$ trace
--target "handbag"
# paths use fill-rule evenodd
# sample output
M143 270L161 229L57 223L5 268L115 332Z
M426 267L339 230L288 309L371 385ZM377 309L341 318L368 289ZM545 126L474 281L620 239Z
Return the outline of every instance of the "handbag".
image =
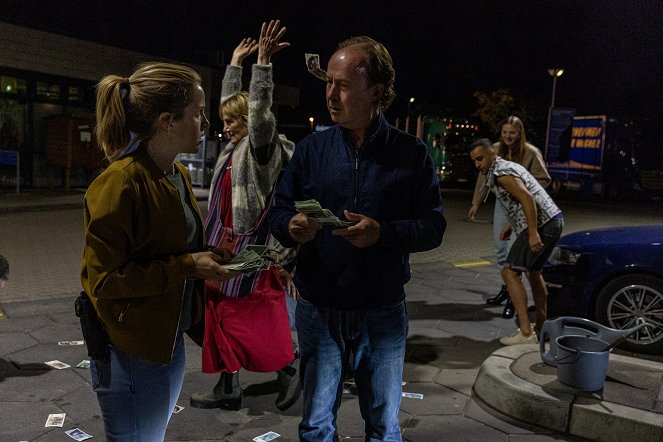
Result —
M230 298L211 291L206 292L206 322L207 326L202 354L202 369L204 373L233 372L242 368L257 372L272 372L283 368L293 361L294 353L283 287L276 267L258 272L253 291L246 297Z

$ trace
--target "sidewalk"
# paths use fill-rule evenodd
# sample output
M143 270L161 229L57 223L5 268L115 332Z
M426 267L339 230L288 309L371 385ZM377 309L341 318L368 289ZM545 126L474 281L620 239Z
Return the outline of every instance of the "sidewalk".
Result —
M663 441L663 396L660 390L663 377L663 364L619 354L611 355L607 382L603 391L591 394L574 390L558 382L554 369L542 363L536 346L500 347L497 338L514 332L514 322L501 318L501 307L486 306L485 299L495 293L501 282L496 267L479 263L493 258L485 246L468 244L466 255L447 251L447 241L469 241L478 226L458 223L467 207L445 202L450 233L440 249L412 256L412 279L406 287L410 325L404 370L404 392L422 395L420 399L404 396L400 415L404 440L412 442L459 441L550 440ZM5 302L0 294L5 315L0 320L0 440L71 441L63 432L77 427L103 441L103 427L97 402L89 383L89 372L75 366L87 358L84 346L61 346L57 342L82 340L78 319L73 313L73 301L77 293L68 284L45 295L45 285L58 286L57 280L38 281L12 296L13 302ZM172 417L166 437L167 441L249 441L271 430L281 435L276 441L296 441L302 400L283 414L275 408L276 387L274 374L241 372L240 380L245 391L244 408L238 411L202 410L190 407L187 400L192 392L211 389L218 377L200 373L200 349L187 339L187 369L179 405L185 407ZM26 190L23 196L0 195L0 217L28 224L45 219L37 211L53 210L52 225L43 228L44 235L66 229L58 224L70 221L65 215L82 206L83 191L63 193ZM363 425L355 395L344 393L339 411L338 428L342 440L363 441ZM76 262L79 250L43 242L39 252L53 261ZM49 414L67 413L63 427L43 427ZM71 366L62 370L52 369L43 363L57 359ZM205 189L196 189L199 199L205 200ZM639 373L638 378L625 378L624 374ZM462 268L453 264L469 264Z

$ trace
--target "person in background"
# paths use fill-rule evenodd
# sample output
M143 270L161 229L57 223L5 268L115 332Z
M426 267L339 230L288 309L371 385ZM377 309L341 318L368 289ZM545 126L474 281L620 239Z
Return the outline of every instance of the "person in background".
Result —
M209 123L205 114L205 96L199 75L189 67L175 64L153 62L140 65L128 78L114 75L105 76L97 86L95 135L110 164L89 186L84 199L84 247L81 265L81 281L110 340L104 357L91 360L91 381L101 409L107 441L162 440L182 386L185 366L183 331L195 332L202 316L202 297L194 288L197 279L227 280L237 275L222 267L228 258L205 250L201 216L186 167L174 160L179 153L197 153Z
M2 255L0 255L0 289L4 287L8 279L9 275L9 264L7 259Z
M502 276L516 311L519 325L517 334L499 339L502 345L511 345L538 342L536 330L540 330L547 317L547 291L541 270L561 235L563 227L563 216L561 211L533 175L518 163L501 158L490 141L484 138L478 140L472 144L470 155L480 173L486 177L484 185L495 193L497 201L504 209L509 221L503 228L500 235L501 240L509 239L513 230L516 237L505 260L502 270ZM536 324L530 324L527 306L527 293L521 278L523 271L527 275L532 291L536 312Z
M270 228L275 237L285 246L300 246L295 281L301 296L297 306L296 319L301 355L301 377L303 384L303 417L298 429L301 441L337 441L336 415L341 399L344 375L349 368L353 371L367 440L401 440L398 415L402 392L402 374L408 325L404 285L410 279L409 253L433 249L441 243L446 224L443 214L438 181L425 144L420 140L390 125L383 114L393 100L395 74L390 54L382 44L366 36L350 38L340 44L328 63L326 95L327 106L335 126L325 131L310 135L300 142L277 189L275 203L270 212ZM345 217L353 225L332 230L295 211L294 201L314 199L338 217Z
M534 176L537 181L545 188L550 184L551 180L541 153L539 149L527 142L523 122L516 116L510 116L500 123L501 130L500 141L494 145L498 155L505 160L516 162L521 165ZM503 267L511 242L500 239L500 234L504 225L508 224L508 218L501 205L496 202L494 207L493 224L493 235L498 267ZM487 198L488 190L485 185L486 179L484 175L479 174L476 183L471 206L468 213L468 219L474 221L481 202ZM506 284L502 286L499 293L495 296L487 299L487 303L493 305L499 305L506 300L507 302L503 312L503 317L510 318L514 315L513 305L510 301Z
M273 88L271 56L290 45L281 41L286 30L277 19L262 24L259 40L244 38L235 49L230 63L223 78L221 103L219 112L224 124L224 131L229 142L217 161L210 189L209 210L206 221L206 232L209 242L219 247L233 247L219 242L226 238L233 238L264 229L268 233L267 225L262 226L262 215L268 208L272 191L281 172L292 156L295 144L277 133L275 117L271 111ZM207 372L221 372L220 379L212 391L192 394L190 402L193 407L239 409L242 405L242 392L239 382L239 371L230 372L221 360L227 348L226 340L221 335L229 332L215 320L207 320L206 333L203 358L203 369ZM277 371L279 390L275 405L282 411L295 404L300 394L297 370L300 358L296 357L294 361ZM251 294L244 291L243 277L215 290L206 289L208 319L221 317L209 309L221 312L227 303L240 302ZM251 242L266 244L277 250L282 267L279 272L288 296L286 300L293 310L297 293L290 272L294 267L295 249L285 249L268 236L258 241L257 236ZM242 64L245 58L257 50L258 54L257 64L253 64L249 92L242 92Z

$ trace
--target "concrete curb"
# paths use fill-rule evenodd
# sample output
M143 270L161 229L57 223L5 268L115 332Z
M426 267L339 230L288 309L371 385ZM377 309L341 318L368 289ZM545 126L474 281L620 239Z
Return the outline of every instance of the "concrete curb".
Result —
M516 345L497 350L483 362L473 386L473 392L483 402L498 412L520 421L574 436L594 440L613 442L636 441L641 442L663 440L663 415L653 412L634 408L608 401L599 397L588 396L587 392L564 386L551 376L541 385L524 380L514 373L513 366L520 359L539 353L538 345ZM660 370L660 364L649 361L612 354L610 357L613 362L626 362L640 367Z

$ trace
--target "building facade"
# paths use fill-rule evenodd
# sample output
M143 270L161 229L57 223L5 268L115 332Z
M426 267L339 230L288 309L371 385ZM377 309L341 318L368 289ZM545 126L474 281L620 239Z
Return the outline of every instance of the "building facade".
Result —
M154 56L0 22L0 39L3 43L0 59L0 151L17 151L20 157L19 175L21 187L61 187L65 180L65 169L60 165L50 164L46 154L47 123L51 117L73 115L78 121L88 119L93 123L95 85L104 75L115 74L128 76L138 63L155 60L168 61ZM204 89L207 93L208 109L217 110L221 70L203 66L191 65L202 76ZM13 188L17 180L16 165L0 162L0 189ZM86 186L94 170L72 168L70 180L72 186ZM80 142L94 143L90 138L90 129L79 123Z

